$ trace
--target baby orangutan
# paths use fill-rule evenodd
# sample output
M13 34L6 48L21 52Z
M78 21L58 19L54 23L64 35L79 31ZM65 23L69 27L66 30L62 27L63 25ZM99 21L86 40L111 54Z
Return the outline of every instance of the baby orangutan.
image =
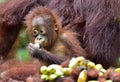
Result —
M37 58L41 61L48 64L60 64L64 61L71 58L72 57L76 56L80 56L81 55L85 57L86 54L84 50L80 45L79 41L77 39L77 34L71 31L61 27L61 23L59 19L56 15L55 13L48 9L44 7L37 7L35 8L29 12L29 13L26 17L25 23L27 26L27 30L29 34L31 42L28 46L28 49L30 53L33 57Z
M28 46L28 50L31 55L32 56L40 60L36 62L22 63L11 60L2 64L0 67L0 81L7 82L11 81L11 79L20 80L28 82L32 82L30 81L26 81L29 80L29 77L36 81L34 82L41 82L40 80L39 73L39 69L42 65L59 64L71 58L72 57L79 56L81 55L85 57L86 54L84 50L80 45L79 41L77 39L77 34L71 31L61 27L61 24L59 19L54 12L44 7L37 7L35 8L29 12L25 19L25 23L27 27L27 31L28 31L31 42ZM11 61L13 62L10 62Z

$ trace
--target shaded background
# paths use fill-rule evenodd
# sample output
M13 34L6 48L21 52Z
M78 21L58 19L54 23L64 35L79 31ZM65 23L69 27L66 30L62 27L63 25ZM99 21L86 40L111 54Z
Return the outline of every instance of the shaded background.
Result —
M26 48L29 42L29 39L27 33L25 29L27 28L23 27L22 28L19 34L17 39L16 39L15 43L10 51L9 55L8 55L7 59L14 58L12 57L16 58L21 61L25 61L30 59L29 53L28 52ZM5 2L9 0L0 0L0 4L4 3Z

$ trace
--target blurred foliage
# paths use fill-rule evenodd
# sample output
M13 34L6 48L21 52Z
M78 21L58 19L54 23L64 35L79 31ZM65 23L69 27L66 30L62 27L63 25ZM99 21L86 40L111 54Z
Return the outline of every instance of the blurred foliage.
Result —
M8 0L0 0L0 3L3 3L7 1Z
M16 56L17 60L22 61L27 61L31 60L31 58L27 50L23 48L19 49L18 48L17 55Z
M18 41L19 47L18 47L16 55L16 58L21 61L27 61L31 60L31 57L28 52L26 48L28 43L29 43L29 38L27 33L25 29L22 29L20 33L19 32Z
M25 45L29 43L29 39L27 34L25 30L24 30L20 32L19 37L19 43L21 48L25 48L27 46Z

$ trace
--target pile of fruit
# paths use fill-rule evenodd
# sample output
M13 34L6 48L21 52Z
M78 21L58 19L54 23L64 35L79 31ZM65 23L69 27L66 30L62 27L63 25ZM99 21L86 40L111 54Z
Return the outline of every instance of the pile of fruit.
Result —
M68 65L67 67L63 67L60 65L53 64L48 66L42 66L40 70L41 74L41 79L44 81L51 81L49 82L53 81L54 82L57 78L61 78L66 76L70 76L74 73L71 73L77 69L78 70L79 70L77 74L79 75L75 78L78 78L74 81L81 82L120 82L120 68L110 68L106 70L106 68L105 70L101 64L96 64L90 61L91 60L84 59L86 58L79 56L81 57L76 57L75 59L75 57L70 60Z

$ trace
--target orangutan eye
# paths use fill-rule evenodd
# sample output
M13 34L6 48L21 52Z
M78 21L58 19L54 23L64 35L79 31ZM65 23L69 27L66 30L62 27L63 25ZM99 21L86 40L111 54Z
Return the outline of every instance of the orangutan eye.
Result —
M37 36L38 34L38 30L34 30L33 33L34 36Z
M46 30L43 28L41 28L39 32L41 33L39 34L46 34Z

